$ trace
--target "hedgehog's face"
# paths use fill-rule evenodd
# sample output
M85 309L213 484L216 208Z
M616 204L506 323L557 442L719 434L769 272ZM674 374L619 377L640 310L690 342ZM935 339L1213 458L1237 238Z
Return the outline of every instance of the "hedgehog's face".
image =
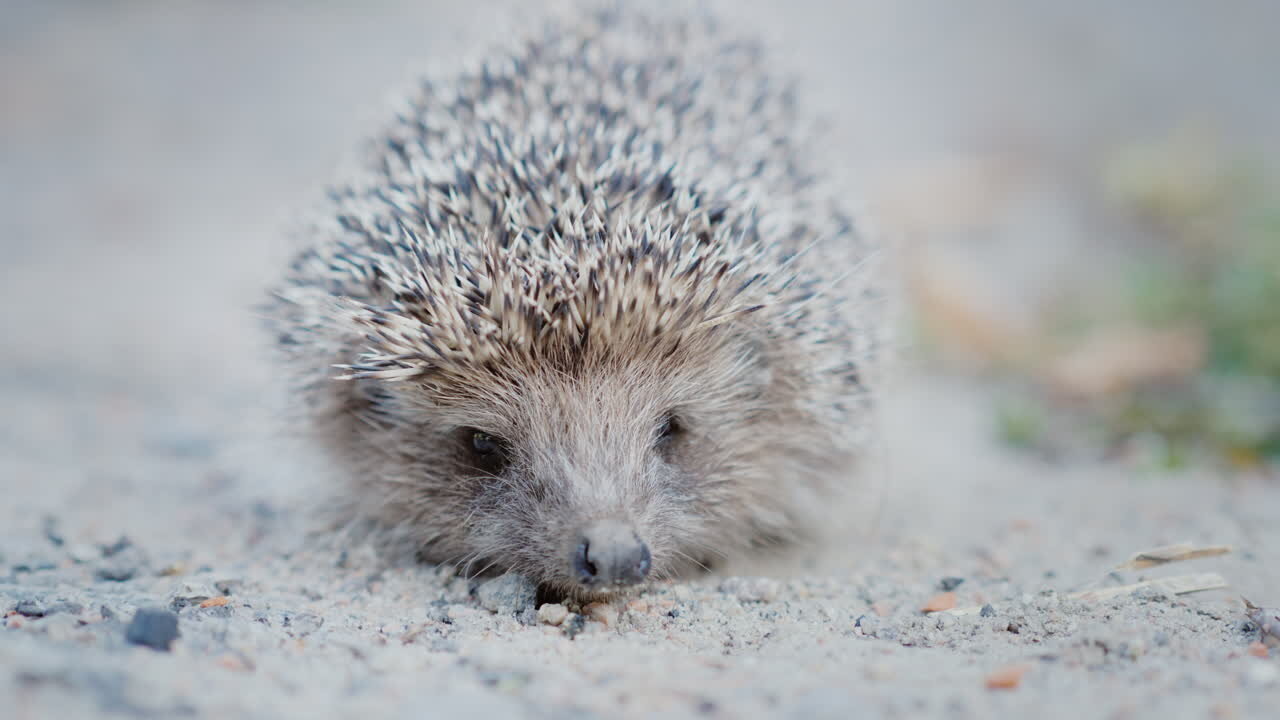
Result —
M745 541L793 523L769 499L786 480L776 460L805 456L805 450L787 447L797 437L802 445L819 442L777 398L780 385L791 381L774 360L761 355L763 344L736 336L683 348L660 363L652 357L619 358L567 368L506 369L439 385L413 404L420 416L405 426L433 435L432 463L417 463L414 472L443 474L422 487L447 489L439 499L419 498L419 513L430 515L433 502L452 504L447 513L465 527L453 529L453 559L462 556L477 569L489 566L525 573L546 587L582 597L609 593L619 588L714 560Z

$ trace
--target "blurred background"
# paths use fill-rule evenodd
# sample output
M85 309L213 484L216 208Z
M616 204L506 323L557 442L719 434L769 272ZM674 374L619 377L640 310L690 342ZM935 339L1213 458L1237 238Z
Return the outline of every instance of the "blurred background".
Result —
M899 386L908 390L940 381L963 394L925 397L914 411L928 415L945 403L968 403L968 428L1014 453L1052 464L1105 460L1159 472L1189 467L1262 474L1280 452L1280 201L1274 186L1280 157L1279 3L1263 0L1214 3L1179 0L788 2L726 3L727 14L764 34L782 71L800 77L805 103L829 119L832 161L854 204L864 206L893 245L902 286ZM184 462L217 457L193 482L145 483L146 491L188 496L193 485L215 489L236 473L220 450L256 430L255 416L274 373L250 308L281 266L289 213L310 205L422 59L447 70L500 38L494 19L518 2L331 1L0 0L0 394L7 412L0 429L5 481L15 503L95 505L116 496L146 456L147 477L190 475Z

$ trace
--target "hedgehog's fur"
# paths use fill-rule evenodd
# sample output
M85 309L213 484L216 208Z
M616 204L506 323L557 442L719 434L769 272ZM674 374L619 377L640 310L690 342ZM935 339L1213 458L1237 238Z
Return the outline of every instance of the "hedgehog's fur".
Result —
M758 46L723 33L708 16L656 19L616 7L551 24L543 33L451 80L426 79L374 146L361 176L335 191L270 308L274 330L298 378L307 421L348 479L337 503L341 520L428 560L524 573L550 589L581 594L566 560L582 524L607 516L631 523L652 549L655 576L668 575L730 554L803 535L829 487L845 482L870 406L868 371L877 346L873 285L862 267L872 250L801 163L803 133L789 90L766 73ZM510 463L495 474L479 473L466 453L465 427L502 437Z

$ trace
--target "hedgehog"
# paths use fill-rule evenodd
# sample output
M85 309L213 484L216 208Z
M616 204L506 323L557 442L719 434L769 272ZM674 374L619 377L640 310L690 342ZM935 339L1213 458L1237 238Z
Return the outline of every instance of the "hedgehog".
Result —
M649 580L677 577L810 537L833 493L852 484L872 414L880 289L868 267L878 249L849 216L816 167L812 127L797 109L795 83L769 73L760 42L729 31L708 11L656 16L619 4L560 17L454 75L433 74L416 83L340 185L328 192L268 305L270 326L293 379L289 394L298 418L339 478L326 504L337 527L367 531L380 547L479 574L523 574L545 591L569 598L606 598Z

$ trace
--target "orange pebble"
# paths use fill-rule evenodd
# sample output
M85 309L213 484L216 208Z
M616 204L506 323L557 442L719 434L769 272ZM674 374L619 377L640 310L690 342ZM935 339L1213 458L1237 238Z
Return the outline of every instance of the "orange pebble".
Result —
M952 609L956 607L956 594L953 592L945 592L935 596L928 601L922 609L923 612L928 613L943 611Z
M229 597L225 596L219 596L217 597L208 598L199 604L199 608L219 607L227 605L229 601Z
M1029 665L1022 664L1008 666L997 670L986 676L985 685L987 689L1016 689L1020 684L1022 678L1030 669Z

